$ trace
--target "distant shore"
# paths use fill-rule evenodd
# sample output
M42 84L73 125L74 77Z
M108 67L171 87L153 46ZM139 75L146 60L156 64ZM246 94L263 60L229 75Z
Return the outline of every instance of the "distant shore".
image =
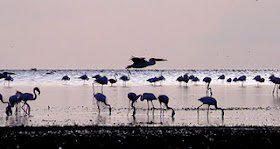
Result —
M222 126L216 127L184 127L186 126L178 127L168 127L164 126L162 127L126 126L69 126L61 127L57 126L47 127L28 127L21 126L17 127L0 127L0 148L27 148L31 147L46 148L93 148L150 148L154 146L157 148L256 148L274 148L279 147L280 127L253 127L249 126L227 127Z

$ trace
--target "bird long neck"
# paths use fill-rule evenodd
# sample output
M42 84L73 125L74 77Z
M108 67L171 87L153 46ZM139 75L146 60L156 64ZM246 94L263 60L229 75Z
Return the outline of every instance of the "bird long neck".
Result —
M3 103L7 103L9 102L4 102L2 98L0 98L1 102Z
M33 90L34 96L33 100L36 100L37 98L37 96L35 88Z

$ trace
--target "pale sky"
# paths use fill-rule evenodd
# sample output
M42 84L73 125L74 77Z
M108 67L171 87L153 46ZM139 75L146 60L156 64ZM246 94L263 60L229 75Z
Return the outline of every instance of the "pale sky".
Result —
M245 69L280 68L280 0L161 0L19 0L0 0L0 7L0 69L28 69L32 68L45 69L123 69L133 62L129 60L131 56L165 58L167 62L159 62L154 66L148 68L153 69Z

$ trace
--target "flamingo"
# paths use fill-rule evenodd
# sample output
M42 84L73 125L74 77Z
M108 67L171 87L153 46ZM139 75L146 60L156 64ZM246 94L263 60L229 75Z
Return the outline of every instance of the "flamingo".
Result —
M63 76L61 80L65 81L69 81L70 79L70 77L66 75L64 76Z
M156 64L156 61L167 61L166 59L150 58L149 61L145 60L145 58L134 57L134 55L131 60L133 61L133 64L132 65L128 65L126 68L126 69L133 68L144 68L148 66L151 66Z
M10 75L7 75L5 79L3 80L5 80L4 84L4 86L7 80L8 82L8 86L10 86L10 82L14 80Z
M239 77L238 80L239 81L243 82L242 83L242 88L243 86L244 81L246 81L246 77L247 76L243 75Z
M147 81L151 83L155 83L160 80L159 79L158 77L152 77L154 78L149 78Z
M102 94L103 92L103 85L107 85L108 84L108 80L106 76L102 76L104 77L99 77L94 81L102 85L101 90Z
M36 100L38 95L41 95L40 94L40 89L38 87L34 87L33 90L33 94L29 93L22 93L18 91L17 92L16 94L20 100L21 101L25 102L24 103L22 106L22 108L26 113L28 116L30 113L30 107L28 103L27 102L27 101L32 100L32 101ZM38 94L37 96L36 92L38 92Z
M0 99L2 103L6 104L7 102L8 106L6 108L6 115L8 116L12 114L12 109L10 108L14 106L14 103L11 103L11 104L8 102L3 101L3 97L1 93L0 95ZM14 99L12 98L17 99L17 97L15 94L13 98L11 95L10 99L11 101L15 101L16 100L12 100Z
M116 76L118 76L118 74L116 72L114 76L115 79L111 79L113 78L109 79L109 82L111 83L111 87L115 82L116 84L117 80Z
M155 109L155 108L152 101L155 100L157 100L156 96L152 93L143 93L142 97L141 95L141 100L142 102L145 98L147 101L148 109L149 111L149 100L152 104L153 108L151 109Z
M182 80L183 82L183 78L184 77L180 76L175 80L178 81L180 84L181 85Z
M258 75L254 77L253 80L257 80L255 81L262 83L266 80L259 75ZM260 85L257 83L257 87L258 86Z
M187 73L183 76L183 80L186 84L186 87L189 80L188 74Z
M136 95L135 93L131 92L129 94L128 92L129 103L131 100L131 107L132 107L134 111L133 110L133 115L132 115L135 119L136 109L135 107L134 104L137 100L138 98L142 96L143 95Z
M204 97L203 97L199 99L197 99L203 103L201 105L197 107L198 112L199 112L199 108L203 105L205 104L208 105L208 112L209 114L209 109L210 105L213 105L216 109L217 111L217 109L221 110L222 114L222 120L224 116L224 109L221 108L217 106L217 102L215 98L207 96L206 96Z
M160 85L162 85L162 81L165 81L165 77L162 75L158 77L158 81L160 81Z
M128 72L128 76L124 75L119 78L122 80L123 80L123 86L126 86L126 82L130 80L130 74L131 74L129 70Z
M106 101L106 96L104 94L100 93L95 93L94 83L92 83L93 89L93 95L96 100L97 106L100 114L100 111L99 102L103 102L105 105L109 107L109 115L111 115L111 108L110 103L109 105Z
M227 81L229 83L233 80L230 78L228 78Z
M221 76L220 75L218 79L224 80L225 79L225 75L223 73Z
M172 111L172 115L170 116L174 117L175 113L174 109L168 106L169 101L169 97L165 95L160 95L159 94L158 99L160 103L160 107L162 103L164 103L167 109L171 109Z
M83 75L78 78L84 80L84 85L85 83L85 81L90 79L88 77L87 75Z
M273 82L275 85L273 89L272 94L274 94L276 86L279 86L280 83L280 78L279 77L275 77L274 75L271 75L269 78L271 82ZM277 89L277 94L278 94L278 89ZM278 87L277 87L278 88Z
M210 89L210 94L212 97L212 90L210 86L211 80L213 80L209 77L205 77L203 80L206 84L207 82L207 88L206 86L207 90L206 88L206 95Z
M8 75L14 75L16 73L8 72L2 72L4 73L0 73L0 79L5 78L7 78Z

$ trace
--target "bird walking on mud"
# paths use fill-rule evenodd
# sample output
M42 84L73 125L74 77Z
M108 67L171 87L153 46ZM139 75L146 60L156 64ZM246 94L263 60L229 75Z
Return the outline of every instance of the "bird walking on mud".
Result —
M126 69L133 68L144 68L148 66L151 66L156 64L156 61L167 61L166 59L150 58L149 61L145 60L145 58L134 57L134 56L130 59L134 62L133 63L132 65L128 65L126 68Z

